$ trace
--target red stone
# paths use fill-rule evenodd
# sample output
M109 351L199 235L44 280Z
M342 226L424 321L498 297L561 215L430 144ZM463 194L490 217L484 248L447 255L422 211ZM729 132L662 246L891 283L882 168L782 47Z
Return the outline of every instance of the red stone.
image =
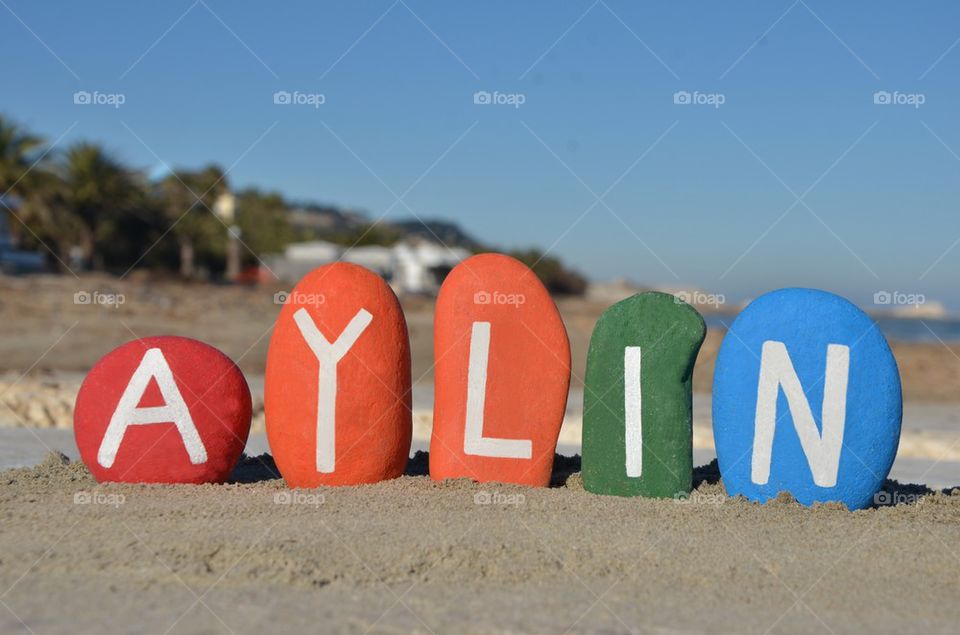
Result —
M235 466L246 444L251 420L251 401L249 389L241 371L227 356L211 346L189 338L162 336L136 340L120 346L98 361L83 382L77 398L74 415L74 433L81 457L98 482L201 483L226 481Z
M408 458L412 434L410 350L405 319L398 299L382 278L361 266L340 262L320 267L303 278L288 296L274 327L268 355L265 383L265 409L268 440L279 471L291 488L372 483L402 475Z
M434 346L435 364L435 407L430 452L430 475L435 480L464 477L480 481L497 481L546 487L549 483L558 436L563 419L570 380L570 352L567 334L559 313L547 290L529 268L512 258L497 253L473 256L455 267L442 286L436 305Z

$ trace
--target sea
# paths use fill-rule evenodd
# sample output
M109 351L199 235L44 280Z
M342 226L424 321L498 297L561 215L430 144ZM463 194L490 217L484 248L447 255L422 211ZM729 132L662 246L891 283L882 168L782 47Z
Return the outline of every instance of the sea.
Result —
M874 319L886 338L891 341L927 343L955 343L960 342L960 319L950 318L932 318L928 319L912 318L880 317ZM709 314L704 316L708 329L715 329L719 331L725 331L733 322L735 316L723 314Z

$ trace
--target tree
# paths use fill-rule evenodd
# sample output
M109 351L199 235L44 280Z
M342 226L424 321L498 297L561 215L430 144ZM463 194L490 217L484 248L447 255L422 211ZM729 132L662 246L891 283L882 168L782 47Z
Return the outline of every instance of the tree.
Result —
M21 127L10 120L0 115L0 195L13 195L23 198L35 181L31 168L42 159L44 146L42 138L32 135Z
M10 229L22 246L29 247L43 246L54 253L61 267L65 269L70 245L66 238L76 228L64 200L62 184L55 173L51 169L43 139L28 132L24 128L8 119L0 116L0 208L18 221L10 224Z
M39 183L39 172L35 172L33 168L43 159L44 143L40 137L32 135L20 126L7 118L0 116L0 213L16 217L20 223L26 224L22 211L18 215L14 211L14 199L21 205L24 199L33 193ZM22 234L22 225L10 222L10 231L16 235Z
M246 250L245 259L248 264L268 253L281 253L294 236L287 218L288 207L282 196L277 192L263 193L253 187L240 193L237 202L237 213L236 224L241 228L241 238L249 251Z
M176 238L179 249L180 275L184 278L195 278L197 261L205 258L209 261L215 256L223 257L226 228L212 213L215 200L228 189L225 174L218 166L211 165L197 171L174 171L161 182L158 189L162 207L171 226L170 233Z
M510 255L530 267L547 288L550 293L561 295L581 295L585 292L587 285L587 279L576 271L565 267L559 259L551 256L545 256L541 251L532 248L524 250L512 251Z
M144 203L142 191L132 172L112 157L100 146L85 142L80 142L67 149L59 171L63 182L65 203L72 217L70 224L74 226L84 265L103 269L104 261L99 248L116 240L127 241L130 237L116 231L124 224L125 216L133 213L136 208Z

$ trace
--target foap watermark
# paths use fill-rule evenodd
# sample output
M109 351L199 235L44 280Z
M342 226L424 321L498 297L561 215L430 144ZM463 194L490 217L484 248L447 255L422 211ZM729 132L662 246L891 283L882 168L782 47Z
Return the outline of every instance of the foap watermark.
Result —
M296 291L289 292L285 291L281 291L274 294L274 303L279 305L292 304L299 306L312 306L316 307L325 304L326 299L324 294L314 293L307 293Z
M721 294L707 293L699 291L681 291L674 294L675 302L679 304L683 303L700 306L711 306L717 308L721 307L726 303L725 296Z
M673 103L676 105L699 105L712 106L717 109L725 103L726 99L725 94L721 93L705 93L698 91L688 91L682 90L673 93Z
M324 94L320 93L308 93L297 91L287 91L281 90L273 93L273 103L276 105L286 105L309 106L314 108L318 108L326 102L326 98Z
M912 106L917 109L921 106L925 104L926 100L925 94L921 93L905 93L898 91L877 91L873 93L873 104L878 105Z
M479 305L511 305L518 308L525 303L525 294L510 294L497 291L490 292L486 291L479 291L474 294L474 304Z
M923 502L924 496L920 494L901 492L878 491L874 496L874 505L878 507L895 506L903 504L910 505L916 505Z
M77 291L72 298L75 305L94 305L111 306L116 308L125 303L125 295L121 293L107 293L99 291Z
M512 106L517 109L526 102L526 96L522 93L502 93L498 91L478 91L473 94L473 103L476 105L503 105Z
M74 493L73 501L75 505L98 505L109 506L117 508L125 503L126 499L124 494L120 493L108 493L97 491L79 491Z
M289 505L287 506L297 505L319 507L325 503L325 498L324 494L294 490L287 490L274 493L273 499L274 504L279 505Z
M88 91L83 90L73 93L73 104L78 105L112 106L117 109L125 103L126 99L125 94L121 93L105 93L98 91Z
M479 505L517 506L525 504L525 495L522 493L510 493L481 491L474 494L474 504Z
M873 301L876 306L911 306L918 307L926 302L925 294L920 293L908 293L897 291L892 291L880 290L873 294Z
M676 503L687 505L701 505L718 506L724 504L727 498L723 493L713 493L711 494L694 491L692 492L679 492L673 496Z

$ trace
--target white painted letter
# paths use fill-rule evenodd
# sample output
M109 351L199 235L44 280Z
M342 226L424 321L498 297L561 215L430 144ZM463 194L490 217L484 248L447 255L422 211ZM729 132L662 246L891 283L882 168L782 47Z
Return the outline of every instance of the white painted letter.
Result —
M97 459L99 464L105 468L112 467L128 426L164 423L174 423L181 437L193 465L207 462L207 453L167 362L159 348L152 348L146 352L124 391L112 416L98 451ZM155 379L166 405L157 407L137 407L152 378Z
M642 395L641 386L641 346L627 346L624 350L624 375L625 421L626 472L628 477L640 477L642 473L642 427L641 404Z
M371 322L374 317L362 307L332 345L319 331L307 311L302 308L295 312L294 319L302 335L319 362L317 413L316 467L319 473L332 473L335 468L335 418L337 387L337 364L346 354Z
M532 459L532 440L491 438L483 436L484 410L491 326L490 322L474 322L472 328L469 359L467 389L466 421L464 437L464 452L468 455L508 458Z
M822 435L818 430L808 402L784 343L776 341L765 341L762 350L758 387L752 462L752 481L760 485L768 483L775 428L779 387L783 388L796 431L813 476L814 483L821 487L832 487L836 484L844 432L849 363L849 346L829 343L827 350L824 395L821 414Z

